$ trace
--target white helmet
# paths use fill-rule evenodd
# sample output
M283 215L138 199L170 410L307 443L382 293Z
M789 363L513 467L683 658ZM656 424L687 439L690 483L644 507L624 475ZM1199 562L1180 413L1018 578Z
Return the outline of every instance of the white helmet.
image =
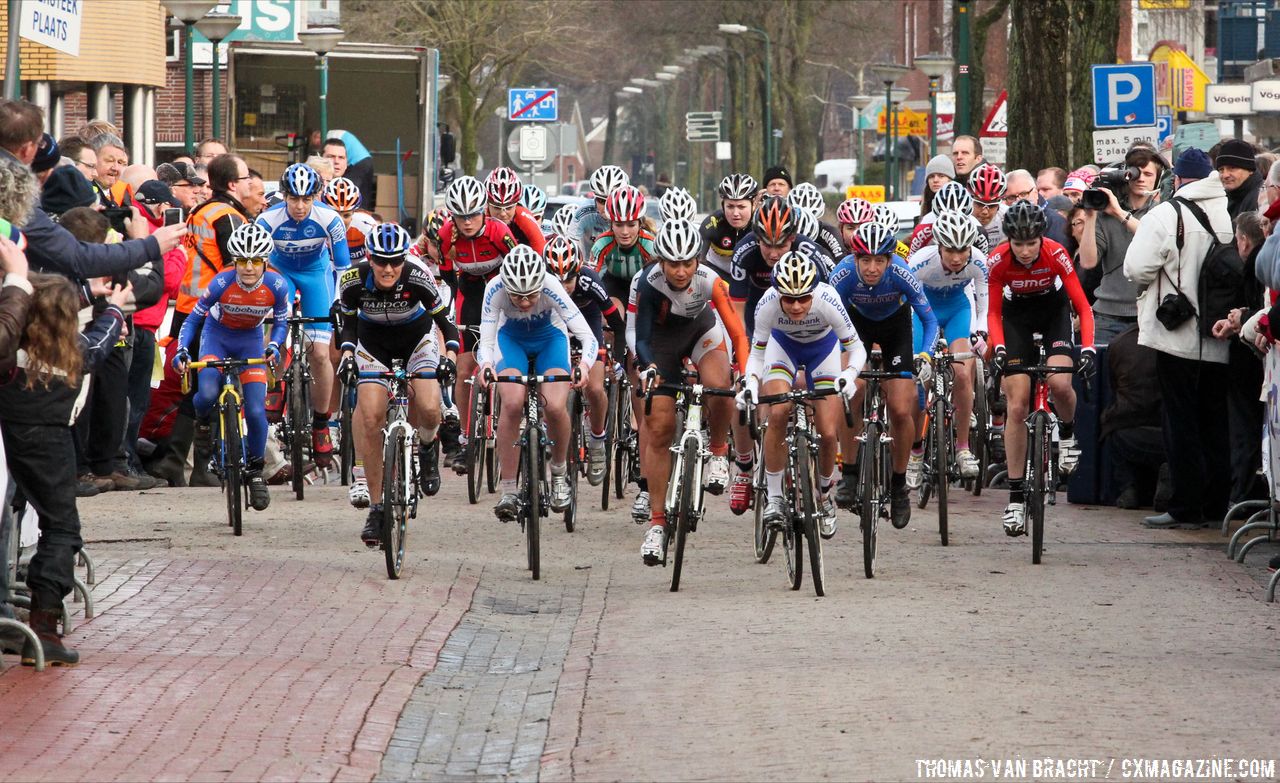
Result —
M734 173L722 178L718 188L718 192L722 200L746 200L753 199L760 190L760 186L750 175L741 173Z
M268 258L275 247L270 233L260 225L251 222L242 224L235 229L229 238L227 244L228 254L233 258Z
M875 222L895 232L899 231L900 223L899 218L892 208L882 203L874 205Z
M654 252L657 257L671 261L685 261L699 256L702 250L702 239L697 227L691 221L673 220L664 223L659 231L654 244Z
M446 206L454 218L470 216L484 213L488 200L485 185L475 178L470 176L464 176L454 181L448 186L445 198Z
M500 275L505 290L510 293L527 295L540 292L543 288L546 275L545 261L538 252L526 245L518 245L507 253L501 264Z
M697 211L696 202L686 189L676 187L669 187L659 199L660 211L663 221L693 221Z
M533 216L537 220L541 220L547 205L547 197L545 192L540 187L530 184L523 187L521 198L521 203Z
M947 211L958 211L966 215L971 215L973 210L973 198L967 187L958 182L952 181L944 184L935 194L932 204L933 212L940 214Z
M970 217L959 211L953 211L942 212L936 219L933 225L933 241L938 247L958 250L971 248L977 239L978 228Z
M810 239L817 239L819 232L819 224L817 218L808 210L792 203L793 209L793 220L796 234L803 236Z
M793 251L785 252L774 267L772 274L774 287L784 296L798 297L811 294L818 284L818 269L814 261L805 254Z
M629 178L625 171L616 165L609 164L600 167L590 176L590 187L595 199L605 199L614 190L629 184Z
M552 215L551 222L553 232L567 237L570 236L570 227L573 222L577 207L567 204L562 206Z
M788 198L791 205L809 213L816 219L821 219L825 213L826 205L821 193L816 186L808 182L803 182L796 185L788 194Z

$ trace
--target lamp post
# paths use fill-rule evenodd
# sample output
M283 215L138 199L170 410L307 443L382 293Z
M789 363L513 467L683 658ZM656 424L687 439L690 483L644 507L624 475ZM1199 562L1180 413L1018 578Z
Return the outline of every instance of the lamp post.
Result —
M870 66L875 77L885 85L885 104L884 108L886 119L885 148L885 200L891 200L892 186L894 170L893 129L893 100L892 91L894 83L910 70L906 66L895 63L877 63Z
M185 87L185 100L184 143L187 154L194 153L195 138L194 124L193 65L193 25L202 17L217 5L216 0L164 0L164 5L183 25L183 40Z
M320 74L319 118L322 142L327 137L328 127L327 104L328 82L328 53L334 49L345 36L345 31L339 28L329 27L322 27L298 32L301 43L318 56Z
M854 111L854 120L857 137L857 183L860 185L864 184L865 154L865 148L863 140L862 113L871 104L873 96L859 94L850 97L849 101Z
M722 23L718 25L719 32L731 35L741 35L749 32L757 34L763 38L765 43L765 78L766 84L765 125L767 133L765 163L766 167L776 162L776 148L771 113L772 98L771 63L771 40L767 32L762 29L734 23Z
M903 175L897 164L896 148L899 138L898 129L899 109L909 96L910 91L906 88L894 87L890 93L893 110L893 143L892 147L894 155L893 182L895 198L901 194L901 187Z
M944 54L927 54L915 57L915 67L929 78L930 116L930 158L937 154L937 94L939 89L941 76L953 69L954 59Z
M222 42L240 26L243 18L238 15L219 13L209 13L195 23L196 29L212 43L213 50L212 63L212 137L222 140L222 122L223 108L221 99L220 51Z

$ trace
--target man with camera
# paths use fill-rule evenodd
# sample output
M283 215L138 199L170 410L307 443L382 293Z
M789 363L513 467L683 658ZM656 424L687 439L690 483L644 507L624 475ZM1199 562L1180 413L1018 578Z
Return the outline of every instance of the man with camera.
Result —
M1085 223L1080 242L1080 266L1088 271L1101 266L1101 278L1094 293L1095 340L1103 346L1137 320L1138 287L1125 276L1122 266L1140 220L1156 204L1155 191L1165 162L1145 147L1132 147L1126 155L1122 167L1103 169L1091 188L1082 194L1080 204L1085 207Z
M1227 343L1202 336L1197 316L1200 269L1216 238L1220 242L1232 242L1233 232L1222 181L1203 151L1193 148L1183 151L1174 167L1175 199L1156 205L1139 225L1126 254L1121 271L1142 290L1137 300L1139 344L1155 349L1157 377L1164 403L1162 430L1173 490L1167 513L1145 519L1143 525L1155 528L1197 527L1218 522L1225 512L1230 488L1227 420L1223 403L1227 393ZM1203 210L1214 233L1209 234L1187 206L1178 202L1186 200ZM1178 224L1182 222L1182 242L1178 241Z

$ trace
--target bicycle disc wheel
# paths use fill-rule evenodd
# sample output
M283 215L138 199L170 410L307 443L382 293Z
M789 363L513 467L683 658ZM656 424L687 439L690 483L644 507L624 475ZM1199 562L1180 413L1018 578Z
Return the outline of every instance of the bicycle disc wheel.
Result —
M1025 483L1027 495L1027 514L1031 517L1032 557L1033 564L1041 564L1043 545L1045 505L1049 472L1050 447L1047 415L1041 412L1036 414L1033 429L1028 462L1031 475L1027 475Z
M766 527L763 520L764 508L767 501L767 493L765 485L763 460L762 455L757 455L753 476L754 536L757 562L763 564L767 563L771 555L777 539L777 531Z
M575 390L570 392L568 408L570 416L570 433L566 464L566 479L570 492L568 505L563 513L563 520L567 532L573 532L575 527L578 478L583 468L586 445L583 428L583 407L581 395Z
M816 474L814 462L816 455L808 451L807 447L801 447L797 464L798 498L801 514L800 520L803 536L807 543L811 577L816 595L822 597L825 593L825 576L822 543L818 528L817 488L814 481Z
M939 532L942 546L948 546L948 521L947 492L950 475L949 465L950 451L949 437L951 428L946 416L946 401L940 398L934 402L934 423L931 432L931 442L927 448L933 455L933 476L936 486Z
M340 478L342 486L349 486L353 480L355 457L353 426L353 419L356 391L354 387L349 388L345 383L341 385L340 394L341 404L339 421L340 427L339 459L340 463Z
M399 578L405 554L405 537L409 500L406 494L408 467L405 461L405 447L403 430L396 428L386 439L384 446L383 481L383 521L381 537L385 558L388 578L394 580Z
M289 453L292 472L291 485L297 499L301 501L304 497L304 439L308 436L310 427L305 391L299 361L299 357L296 353L292 362L288 383L287 402L290 439L289 446Z
M239 426L239 411L236 406L230 405L223 410L219 427L223 450L224 482L229 522L235 536L241 536L244 502L242 441Z
M540 524L542 499L540 495L543 471L541 447L538 431L526 432L525 457L524 486L524 509L528 567L534 580L540 580Z
M620 385L613 377L611 369L606 368L606 398L608 407L606 412L604 454L604 472L601 484L601 510L608 510L610 497L613 460L616 443L616 435L615 431L617 418L618 406L616 399Z
M697 460L700 459L695 440L691 440L682 446L683 453L676 508L676 520L667 520L667 525L675 524L675 552L670 590L674 592L678 591L682 570L683 559L687 536L694 522L694 493L701 489L697 485Z
M983 362L979 359L974 362L974 396L973 413L975 424L971 429L969 437L970 448L978 464L978 476L972 480L971 491L974 496L981 496L989 461L988 437L990 432L989 425L989 409L985 385L985 370Z
M478 501L486 465L486 457L487 441L485 436L484 413L488 391L484 389L475 389L472 396L467 447L467 487L469 503L475 505Z
M877 551L877 532L880 502L878 496L881 489L878 485L878 469L876 464L880 457L880 435L878 423L872 422L867 425L865 432L866 439L862 445L863 456L860 465L860 524L863 545L864 569L866 578L873 578Z

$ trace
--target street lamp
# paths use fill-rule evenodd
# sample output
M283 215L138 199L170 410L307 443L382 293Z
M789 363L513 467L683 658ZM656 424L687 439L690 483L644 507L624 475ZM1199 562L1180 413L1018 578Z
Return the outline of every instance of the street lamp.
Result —
M195 152L193 77L194 70L192 48L193 44L193 24L217 5L217 0L164 0L164 5L183 25L184 74L185 78L185 111L184 138L185 150L189 155Z
M761 29L734 23L719 23L718 30L722 33L729 35L741 35L750 32L760 35L765 41L765 78L766 84L765 125L767 133L766 150L766 167L775 162L776 153L771 112L772 97L771 64L771 40L767 32Z
M212 43L213 50L212 65L212 100L213 112L212 137L222 140L222 119L223 109L221 99L220 52L221 43L239 27L243 18L238 15L212 12L206 15L195 24L196 29Z
M638 86L628 85L621 88L623 93L634 94L640 94L644 92L643 88Z
M952 70L954 63L953 58L943 54L924 54L916 57L914 63L916 68L926 75L929 79L930 113L930 159L937 154L937 96L941 77Z
M299 32L298 36L302 44L319 57L319 69L321 73L319 102L320 110L320 127L322 141L327 138L328 125L327 106L328 78L328 53L334 49L345 36L345 31L339 28L329 27L322 27Z
M886 118L885 153L885 200L892 200L892 186L894 170L894 159L893 138L894 132L892 110L893 98L892 94L893 84L911 69L896 63L877 63L870 66L871 70L875 77L885 85L885 105L884 109Z
M856 95L850 97L849 101L854 111L854 120L857 137L858 148L857 153L857 181L860 186L864 183L864 168L865 148L863 140L862 113L873 101L873 97L868 95Z

